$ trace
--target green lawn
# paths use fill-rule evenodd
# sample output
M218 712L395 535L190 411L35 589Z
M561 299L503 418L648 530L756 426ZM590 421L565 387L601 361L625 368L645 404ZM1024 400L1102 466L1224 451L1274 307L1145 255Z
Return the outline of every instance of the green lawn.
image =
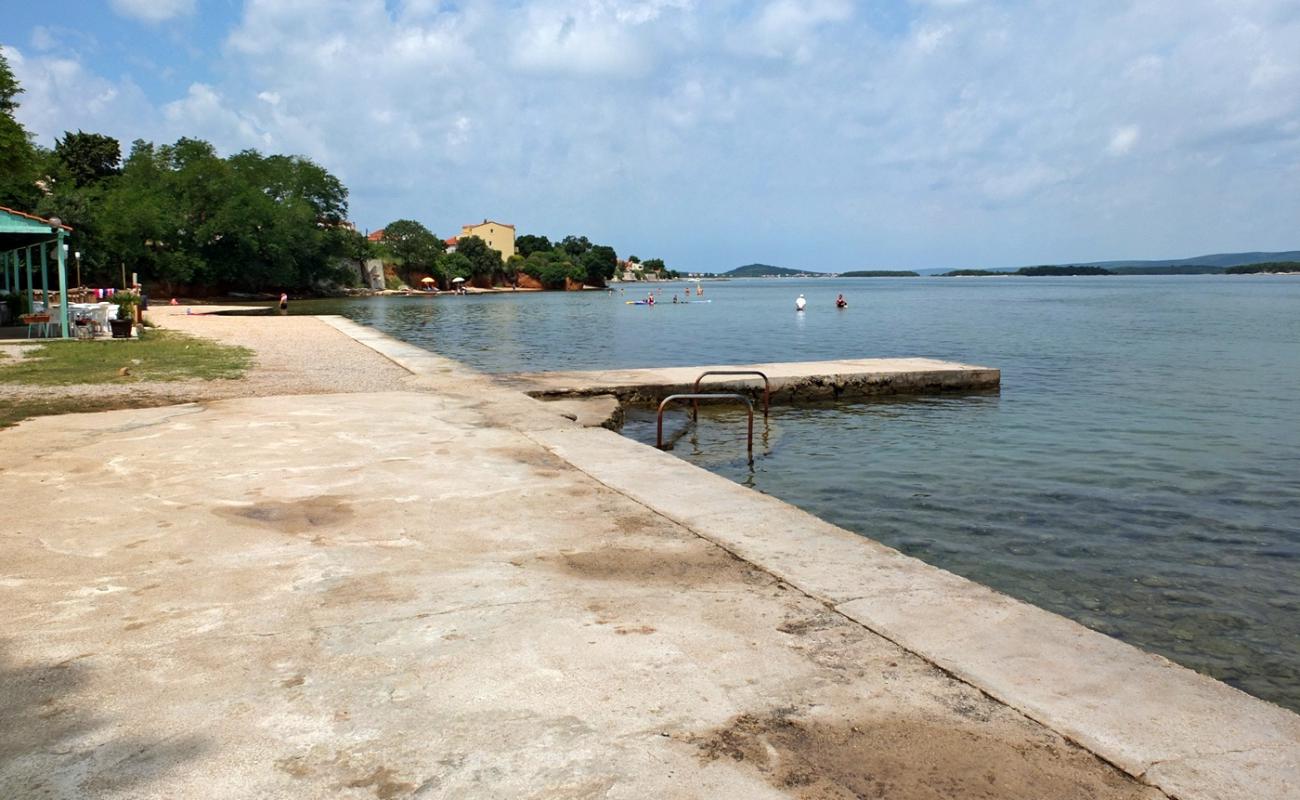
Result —
M241 377L253 362L253 352L247 348L224 345L172 331L147 329L139 340L59 341L46 343L28 352L23 360L0 359L0 383L54 386L82 384L127 384L145 381L171 381L191 378L208 379ZM154 406L174 402L154 397L98 396L91 392L56 398L22 399L0 402L0 430L30 417Z
M27 353L22 361L0 364L0 382L35 385L60 385L182 380L192 378L206 379L239 378L252 365L253 352L246 348L220 344L173 331L148 329L142 338L135 340L61 341L47 343ZM129 374L121 374L124 367Z

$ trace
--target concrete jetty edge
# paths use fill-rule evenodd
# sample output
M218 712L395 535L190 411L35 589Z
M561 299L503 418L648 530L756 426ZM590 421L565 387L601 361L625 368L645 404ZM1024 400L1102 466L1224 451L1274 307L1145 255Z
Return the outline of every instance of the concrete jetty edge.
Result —
M603 429L580 427L520 394L520 384L479 375L496 399L517 413L514 428L588 476L825 604L828 608L887 639L1073 741L1132 776L1176 798L1215 800L1290 798L1300 797L1300 716L1149 653L925 563L662 452ZM475 375L469 367L339 317L319 318L417 375Z
M1000 369L925 358L875 358L796 362L583 371L517 373L499 377L505 385L538 398L558 398L612 395L627 403L658 402L668 395L693 391L696 378L706 371L729 370L759 371L767 376L772 401L777 403L856 399L892 395L995 391L1000 388ZM710 376L700 388L705 391L744 391L757 396L764 385L760 377Z

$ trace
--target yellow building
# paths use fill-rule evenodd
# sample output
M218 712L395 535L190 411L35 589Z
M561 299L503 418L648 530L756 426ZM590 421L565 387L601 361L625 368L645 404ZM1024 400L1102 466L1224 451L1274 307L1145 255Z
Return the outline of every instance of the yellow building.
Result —
M515 227L510 224L501 223L485 219L481 224L463 225L460 237L475 236L481 239L491 248L501 252L503 261L507 260L516 253L515 246Z

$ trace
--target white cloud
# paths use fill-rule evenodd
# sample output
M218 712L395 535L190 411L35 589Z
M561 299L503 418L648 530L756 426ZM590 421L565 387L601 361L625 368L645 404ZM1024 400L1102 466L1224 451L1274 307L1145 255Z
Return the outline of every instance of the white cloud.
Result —
M110 0L110 5L118 14L149 23L158 23L178 17L191 15L195 9L195 0Z
M1159 0L1110 6L1001 4L912 0L893 19L844 0L695 3L678 0L465 0L248 0L225 39L223 66L150 103L116 64L94 72L76 53L11 61L27 90L19 118L44 137L79 128L150 138L204 137L226 151L248 146L312 156L350 185L357 222L373 229L400 215L422 219L440 232L485 215L508 218L525 230L557 235L575 231L696 267L733 266L737 258L779 259L806 246L800 233L822 218L845 219L847 234L819 244L828 266L885 262L918 266L1154 255L1251 247L1292 246L1300 198L1278 187L1300 173L1300 15L1286 13L1290 0Z
M1135 125L1126 125L1115 130L1111 137L1106 149L1109 154L1115 156L1127 155L1137 143L1140 137L1140 128Z
M250 148L265 148L275 143L275 137L263 127L253 113L235 109L211 86L199 82L190 86L185 97L167 104L163 108L163 116L175 138L190 135L189 131L202 131L204 137L226 152Z
M52 31L47 26L38 26L33 29L30 39L33 48L39 51L45 51L53 49L57 46L57 40Z
M830 23L841 23L850 19L854 11L853 4L845 0L808 0L804 3L793 0L768 0L757 13L740 25L738 30L730 35L729 40L735 50L776 58L791 58L800 62L808 61L818 50L817 31Z
M4 47L5 54L24 92L19 97L18 120L35 136L38 143L49 148L64 132L84 129L114 136L125 143L140 135L153 135L156 113L138 86L128 79L111 80L91 72L76 58L43 55L27 56L16 48Z
M933 27L927 26L918 30L914 37L916 48L923 53L930 53L935 51L952 31L952 26L945 24Z

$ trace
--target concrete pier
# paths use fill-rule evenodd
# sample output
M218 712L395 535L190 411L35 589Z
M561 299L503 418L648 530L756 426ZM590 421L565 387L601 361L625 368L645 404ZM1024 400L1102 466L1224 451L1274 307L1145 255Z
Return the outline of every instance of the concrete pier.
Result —
M502 376L504 384L538 398L574 397L610 394L627 403L658 402L668 395L689 392L700 373L715 370L756 370L766 374L770 382L773 403L860 398L879 396L996 390L1000 385L1000 369L922 358L887 358L681 367L617 370L523 373ZM712 375L703 384L705 391L762 391L762 379Z
M0 545L0 798L776 798L1230 800L1283 800L1300 796L1300 716L948 573L609 431L585 428L545 404L447 359L335 317L323 320L415 375L400 391L226 400L196 405L35 419L0 434L11 459L0 474L0 500L11 518Z

